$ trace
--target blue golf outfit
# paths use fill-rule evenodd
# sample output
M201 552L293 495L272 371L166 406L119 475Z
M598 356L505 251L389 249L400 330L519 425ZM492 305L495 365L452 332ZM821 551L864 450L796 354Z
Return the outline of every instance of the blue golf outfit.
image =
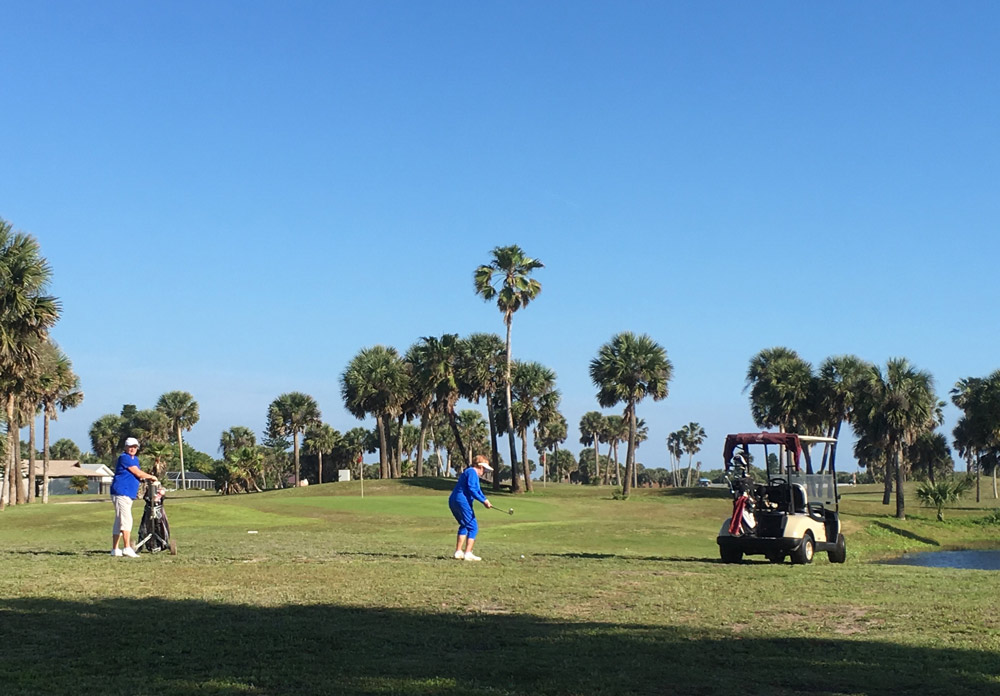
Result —
M115 474L111 486L111 496L126 496L132 499L137 499L140 481L128 468L134 466L140 469L140 463L138 457L127 453L122 453L117 460Z
M466 536L470 539L475 539L478 531L478 525L473 508L473 503L476 499L481 503L485 503L487 499L481 490L478 472L470 465L460 476L449 498L449 507L453 515L459 524L458 535Z

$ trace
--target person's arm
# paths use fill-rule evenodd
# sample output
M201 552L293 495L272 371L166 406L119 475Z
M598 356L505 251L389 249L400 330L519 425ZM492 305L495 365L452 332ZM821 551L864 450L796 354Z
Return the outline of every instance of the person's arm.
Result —
M482 491L480 485L480 480L478 475L469 475L469 491L475 499L481 502L485 507L489 508L493 507Z
M141 480L150 480L155 482L159 480L156 477L152 475L142 471L138 466L133 465L128 467L128 471Z

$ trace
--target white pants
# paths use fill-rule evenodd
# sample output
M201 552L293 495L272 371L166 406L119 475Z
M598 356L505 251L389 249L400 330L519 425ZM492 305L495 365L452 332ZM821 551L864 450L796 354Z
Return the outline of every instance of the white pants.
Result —
M113 535L117 536L124 530L131 534L133 522L132 514L131 510L133 502L132 498L125 496L112 496L112 500L115 510L115 520L113 530Z

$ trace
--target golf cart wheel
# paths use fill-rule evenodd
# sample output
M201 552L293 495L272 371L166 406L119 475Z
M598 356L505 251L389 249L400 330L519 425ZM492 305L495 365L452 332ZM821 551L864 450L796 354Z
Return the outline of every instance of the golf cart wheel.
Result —
M846 560L846 541L843 534L839 534L837 539L836 546L833 550L828 551L828 558L831 563L844 563Z
M794 564L808 564L812 562L815 551L815 543L811 531L806 531L799 545L791 554L791 559Z
M723 563L741 563L743 556L743 551L739 549L720 547L720 556Z
M168 547L169 545L169 551L171 555L176 555L177 553L177 548L176 543L174 539L170 539L169 542Z

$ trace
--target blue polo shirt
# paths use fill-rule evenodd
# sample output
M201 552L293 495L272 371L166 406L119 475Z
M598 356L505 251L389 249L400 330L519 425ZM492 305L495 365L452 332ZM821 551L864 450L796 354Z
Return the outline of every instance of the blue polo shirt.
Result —
M112 496L127 496L133 499L137 498L140 481L128 468L132 466L139 467L140 463L138 457L130 455L127 453L122 453L117 460L115 474L111 486L110 492Z

